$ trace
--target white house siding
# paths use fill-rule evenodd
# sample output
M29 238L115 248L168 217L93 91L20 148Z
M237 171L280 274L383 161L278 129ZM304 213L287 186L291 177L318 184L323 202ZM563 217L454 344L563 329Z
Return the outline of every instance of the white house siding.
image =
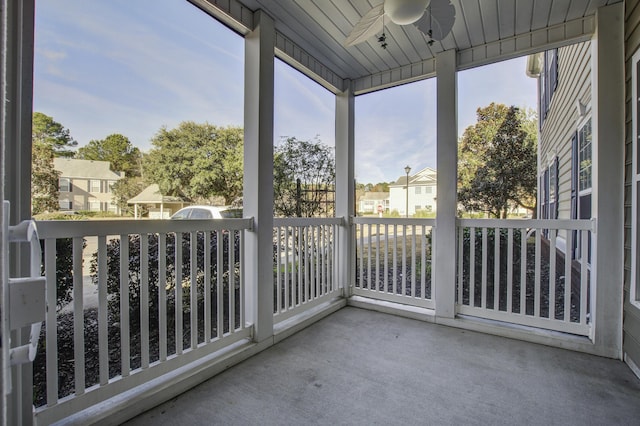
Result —
M631 218L631 183L632 141L633 137L632 130L632 107L631 102L634 97L631 88L632 69L631 58L640 46L640 0L626 0L625 5L625 56L626 62L625 66L626 100L626 133L625 188L625 269L624 302L623 343L623 348L627 360L640 367L640 309L630 303L630 285L634 284L631 279L630 268L632 255L637 255L637 248L631 248L631 221L635 218ZM640 372L636 369L636 375Z
M408 215L413 216L418 210L425 211L435 212L437 197L436 188L437 174L435 170L427 167L414 174L409 176L408 199ZM406 216L407 204L407 177L403 176L398 178L394 184L389 185L389 211L396 211L402 216Z
M571 173L572 139L583 119L578 114L576 106L577 99L586 107L586 116L590 116L591 110L591 42L584 42L558 49L558 85L553 95L547 115L542 127L539 140L539 152L538 177L542 176L545 169L551 165L555 157L558 157L558 219L571 219ZM541 190L538 197L542 196Z

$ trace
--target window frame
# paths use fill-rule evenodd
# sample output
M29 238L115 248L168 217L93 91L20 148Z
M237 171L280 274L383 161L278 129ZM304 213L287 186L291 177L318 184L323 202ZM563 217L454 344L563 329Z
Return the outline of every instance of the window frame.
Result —
M58 180L58 191L61 192L66 192L64 193L72 192L72 183L70 178L62 177L61 176ZM66 189L63 189L62 181L66 181Z
M87 192L94 193L101 193L101 180L97 179L89 179L89 191ZM97 190L94 190L94 183L97 183Z

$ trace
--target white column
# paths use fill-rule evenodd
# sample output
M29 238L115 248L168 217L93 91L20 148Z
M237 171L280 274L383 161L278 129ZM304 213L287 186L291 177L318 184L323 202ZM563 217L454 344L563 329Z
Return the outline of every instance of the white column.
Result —
M592 217L597 218L597 232L594 236L592 247L591 313L594 320L592 335L595 344L609 356L622 357L622 330L624 251L624 154L625 142L624 127L625 123L624 24L623 3L599 8L596 14L596 31L592 40L592 123L593 127L592 152Z
M254 16L255 29L245 37L244 163L243 204L244 217L254 217L254 230L247 234L245 247L246 319L254 324L254 340L259 342L273 336L273 143L274 99L274 59L275 31L273 19L261 11L257 11Z
M335 130L336 186L336 217L344 217L344 223L337 241L339 253L338 263L339 267L339 284L343 286L343 295L348 298L351 294L353 258L352 254L353 246L353 236L350 218L354 213L355 194L354 181L354 166L355 162L354 151L354 97L350 81L346 83L347 89L343 92L336 95L335 114Z
M455 314L456 256L456 222L457 200L457 95L456 50L449 50L436 54L437 93L437 199L435 245L435 296L436 316L447 318L453 318Z

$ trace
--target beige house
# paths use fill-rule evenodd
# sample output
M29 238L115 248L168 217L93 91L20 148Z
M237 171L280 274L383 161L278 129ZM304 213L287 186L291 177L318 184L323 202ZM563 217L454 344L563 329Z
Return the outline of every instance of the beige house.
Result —
M368 191L361 195L359 199L358 211L363 214L374 214L388 212L389 210L389 192L378 192Z
M115 182L124 177L125 173L110 171L110 163L106 161L101 161L61 158L54 158L54 169L60 172L59 183L59 208L63 211L76 211L83 210L121 213L116 205L112 203L112 187Z

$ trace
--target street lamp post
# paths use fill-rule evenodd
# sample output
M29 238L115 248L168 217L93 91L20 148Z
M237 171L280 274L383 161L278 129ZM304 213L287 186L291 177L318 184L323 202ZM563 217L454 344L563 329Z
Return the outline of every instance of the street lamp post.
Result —
M409 180L409 174L411 170L411 167L407 165L404 169L406 174L406 200L405 213L405 217L408 218L408 202L409 194L408 196Z

